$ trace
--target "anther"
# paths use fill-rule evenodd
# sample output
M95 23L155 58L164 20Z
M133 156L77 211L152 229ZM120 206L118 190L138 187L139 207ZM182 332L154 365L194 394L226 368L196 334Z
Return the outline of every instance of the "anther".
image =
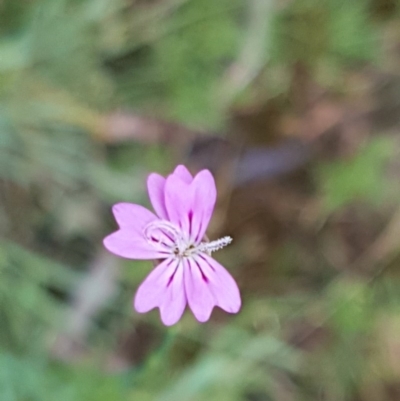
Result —
M222 238L214 241L203 243L200 244L197 248L198 251L205 252L211 254L211 253L223 248L228 245L232 242L232 238L228 236L226 236Z

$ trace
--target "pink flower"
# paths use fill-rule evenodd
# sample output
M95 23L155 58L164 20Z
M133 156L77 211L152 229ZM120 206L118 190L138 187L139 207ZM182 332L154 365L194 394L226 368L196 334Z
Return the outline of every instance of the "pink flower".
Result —
M139 287L134 300L135 309L140 313L144 313L156 307L160 309L161 319L165 325L173 325L180 319L187 303L198 321L203 322L208 320L215 305L230 313L237 313L241 305L240 293L234 280L224 267L211 257L211 253L227 245L233 240L229 236L208 243L203 239L213 211L216 199L216 189L214 180L209 170L203 170L193 177L185 167L180 165L166 178L154 173L149 175L147 184L150 200L157 215L139 205L127 203L119 203L113 206L113 212L120 229L106 237L103 244L109 251L119 256L131 259L162 259L161 263L151 272Z

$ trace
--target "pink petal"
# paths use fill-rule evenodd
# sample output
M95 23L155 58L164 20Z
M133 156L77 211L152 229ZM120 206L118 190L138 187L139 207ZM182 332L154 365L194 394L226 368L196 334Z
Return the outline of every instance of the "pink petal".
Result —
M148 191L150 200L155 211L160 218L167 220L168 218L165 203L164 189L165 187L165 178L158 174L153 173L149 175L147 182Z
M192 183L193 177L187 168L183 165L178 165L175 169L173 173L173 175L174 175L178 176L181 180L188 184Z
M216 200L216 188L214 179L208 170L203 170L195 176L193 180L189 185L185 182L177 175L173 174L167 177L165 187L165 201L166 207L170 221L181 227L182 231L188 234L194 243L199 243L203 238L211 218Z
M119 256L130 259L161 259L167 257L169 253L157 251L145 238L140 236L136 230L132 230L127 228L122 229L117 231L106 237L103 241L105 248L111 252Z
M140 205L128 203L118 203L113 206L112 210L115 218L120 228L128 228L133 231L136 231L138 234L143 232L143 228L149 223L158 218L152 212Z
M169 326L175 324L181 317L184 311L186 304L186 300L183 281L183 267L181 262L176 259L169 258L164 261L152 271L138 288L134 301L134 307L140 313L144 313L156 307L160 308L161 319L165 325Z
M225 268L213 259L207 255L201 254L192 259L188 259L184 260L185 265L184 277L186 294L189 306L198 321L203 322L208 320L214 306L218 306L222 309L230 313L237 313L241 305L241 300L239 290L235 281Z
M106 237L103 242L105 247L111 252L119 256L131 259L150 259L165 258L166 254L155 249L145 238L143 232L145 226L149 223L157 219L155 215L147 209L139 205L127 203L118 203L112 207L114 216L121 229Z
M208 280L203 273L198 262L193 259L183 259L184 267L184 276L185 288L188 304L194 315L198 321L203 322L207 321L210 317L213 308L215 304L215 300L208 284Z
M214 259L206 254L201 254L196 258L204 274L208 280L210 290L213 295L216 305L227 312L232 313L236 313L240 310L241 304L241 299L238 287L235 281L229 272Z
M193 202L193 198L191 186L182 180L178 175L173 174L167 177L165 187L165 201L166 207L170 221L181 227L183 232L189 234L189 215Z
M207 170L201 170L195 177L191 185L194 192L192 205L193 215L191 219L191 237L195 243L199 243L203 239L214 209L217 195L215 182L211 173Z

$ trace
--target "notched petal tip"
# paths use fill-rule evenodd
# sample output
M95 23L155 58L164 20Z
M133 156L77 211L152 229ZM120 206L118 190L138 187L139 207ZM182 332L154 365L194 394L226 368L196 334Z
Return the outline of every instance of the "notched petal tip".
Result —
M213 309L216 304L215 300L210 290L208 281L209 277L205 281L204 279L203 270L195 260L188 259L184 261L185 270L184 277L185 292L187 296L188 304L193 314L198 321L202 323L207 321L210 317Z
M111 251L110 251L108 243L109 239L108 240L109 236L106 236L102 241L103 245L108 251L113 252Z
M103 246L110 252L119 256L118 249L118 237L117 239L118 233L122 230L118 230L110 234L103 239Z
M147 183L147 187L150 200L153 207L157 215L162 219L168 219L168 215L166 210L165 201L165 195L164 195L166 179L162 176L156 173L152 173L148 176Z
M193 205L192 207L194 212L192 221L191 236L195 243L199 243L204 236L211 218L217 198L217 192L214 178L209 170L201 170L195 177L191 185L191 189L193 192Z
M152 212L146 208L140 205L126 202L120 202L112 206L112 211L115 218L120 228L127 228L134 229L140 231L145 225L154 220L158 217Z
M210 283L209 288L213 295L214 299L215 305L229 313L238 313L241 307L241 297L239 288L235 280L227 270L213 258L207 255L203 254L198 260L200 266L209 279Z
M209 313L206 313L202 314L199 312L194 313L194 316L199 323L206 323L210 318L213 310L215 306L214 306L210 309Z
M184 311L186 304L186 299L183 286L183 271L179 267L179 262L173 259L166 259L154 269L149 274L138 288L133 303L134 307L138 313L145 313L157 307L160 309L161 320L166 326L170 326L179 321Z
M209 170L201 170L196 176L194 180L197 184L197 187L203 191L206 192L209 198L209 203L210 203L214 204L216 199L217 192L216 183L214 178L212 174Z
M174 325L178 323L182 317L184 310L179 314L172 314L163 312L161 308L159 308L160 310L160 318L162 322L164 325L169 327Z
M133 204L125 202L120 202L115 204L114 204L111 209L112 209L112 213L118 222L118 218L123 214L126 209L133 205Z
M148 188L150 188L154 186L158 186L158 183L163 182L165 183L165 177L164 177L157 173L150 173L147 178L147 184Z
M228 313L235 314L239 312L241 308L241 301L240 299L236 302L238 303L232 303L228 305L227 305L223 308L221 308L218 304L218 307Z
M189 171L184 165L178 165L175 169L172 174L179 177L182 180L186 183L189 184L192 182L193 178L192 174Z

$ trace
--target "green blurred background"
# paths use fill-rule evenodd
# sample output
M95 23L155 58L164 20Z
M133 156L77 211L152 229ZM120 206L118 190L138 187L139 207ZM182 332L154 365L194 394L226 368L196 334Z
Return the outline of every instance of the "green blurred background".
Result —
M0 11L0 401L381 401L400 401L400 3L395 0L1 0ZM219 198L208 237L231 235L235 242L215 257L231 271L241 289L244 307L237 316L215 310L209 323L199 324L188 311L177 325L168 329L161 324L157 310L141 316L132 309L132 298L139 283L152 268L152 263L122 260L104 251L101 239L116 228L109 207L120 200L149 205L145 184L147 173L154 171L165 174L182 162L194 172L208 167L216 176Z

